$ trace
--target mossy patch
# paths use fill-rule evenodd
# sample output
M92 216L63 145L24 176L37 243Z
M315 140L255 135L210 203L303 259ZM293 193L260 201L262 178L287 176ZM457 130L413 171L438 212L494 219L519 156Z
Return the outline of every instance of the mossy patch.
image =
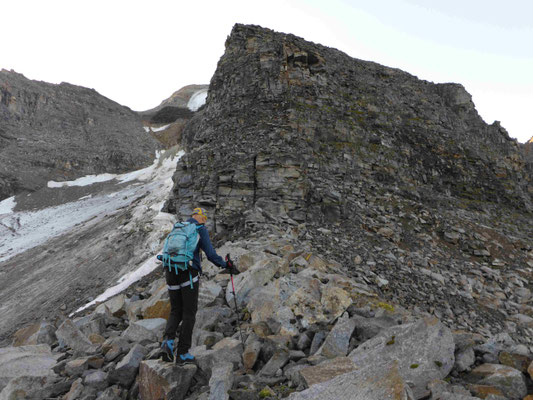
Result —
M416 364L411 364L410 367L411 369L415 369L419 367L419 364L418 364L414 363Z

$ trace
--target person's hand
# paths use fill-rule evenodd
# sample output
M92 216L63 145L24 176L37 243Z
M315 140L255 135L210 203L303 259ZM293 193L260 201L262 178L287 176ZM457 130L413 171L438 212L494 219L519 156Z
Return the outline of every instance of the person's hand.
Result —
M229 253L226 257L226 268L228 269L229 273L233 275L237 275L240 274L234 263L231 259Z

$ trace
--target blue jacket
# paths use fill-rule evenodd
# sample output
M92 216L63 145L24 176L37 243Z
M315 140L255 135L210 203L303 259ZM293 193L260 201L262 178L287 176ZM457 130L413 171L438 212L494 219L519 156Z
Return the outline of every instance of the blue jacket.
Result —
M203 250L206 255L208 260L219 267L226 268L227 265L223 258L218 255L212 245L207 228L203 225L199 224L197 220L193 218L191 218L187 221L201 226L198 228L199 240L198 245L194 253L193 264L193 268L201 272L201 263L200 250Z

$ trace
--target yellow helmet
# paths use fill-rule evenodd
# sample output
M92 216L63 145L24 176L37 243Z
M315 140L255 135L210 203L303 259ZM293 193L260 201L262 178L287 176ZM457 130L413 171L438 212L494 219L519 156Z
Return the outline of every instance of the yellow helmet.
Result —
M193 210L192 215L200 215L205 217L206 219L207 217L207 213L205 209L198 207Z

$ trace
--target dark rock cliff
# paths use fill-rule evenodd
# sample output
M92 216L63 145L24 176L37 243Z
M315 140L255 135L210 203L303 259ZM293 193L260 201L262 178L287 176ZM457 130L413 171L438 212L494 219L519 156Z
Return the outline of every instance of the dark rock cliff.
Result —
M517 297L518 289L530 293L533 276L533 234L531 164L526 162L521 147L497 121L488 126L477 113L470 96L460 84L436 84L421 80L403 71L352 58L339 51L257 26L236 25L226 42L226 50L211 81L206 106L195 115L182 134L187 153L176 169L172 194L165 209L185 217L197 204L209 209L220 241L249 233L269 235L268 228L300 231L300 239L319 253L338 260L354 276L374 286L385 297L408 308L428 312L461 329L474 329L489 334L503 328L529 335L516 326L515 315L533 315L533 309ZM511 308L504 308L503 299L514 299Z
M421 80L402 71L351 58L342 52L306 41L300 38L253 26L236 25L226 43L226 50L211 81L207 106L193 121L184 134L189 153L176 177L175 195L168 205L169 210L179 211L181 206L196 202L217 208L217 217L221 222L258 204L263 208L284 212L298 222L323 218L331 222L340 221L353 207L354 196L363 176L375 184L413 198L428 197L432 200L450 197L499 203L531 210L531 185L518 145L497 122L489 126L480 118L468 93L460 84L435 84Z
M33 191L46 185L49 180L71 180L87 174L118 173L139 168L150 163L160 145L154 138L146 134L136 113L100 95L93 90L65 83L57 85L29 80L19 73L2 70L0 74L0 200L24 191Z

